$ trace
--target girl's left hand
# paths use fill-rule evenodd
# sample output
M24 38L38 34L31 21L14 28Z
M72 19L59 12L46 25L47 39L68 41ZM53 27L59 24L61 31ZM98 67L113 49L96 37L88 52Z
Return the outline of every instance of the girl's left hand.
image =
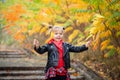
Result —
M92 41L93 40L89 40L86 44L86 47L89 47Z

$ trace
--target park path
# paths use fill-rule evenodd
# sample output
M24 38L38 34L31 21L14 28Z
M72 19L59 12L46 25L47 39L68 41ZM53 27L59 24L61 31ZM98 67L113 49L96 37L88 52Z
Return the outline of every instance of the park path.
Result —
M47 58L46 54L40 55L33 54L29 54L23 51L15 50L0 50L0 80L44 80L45 76L44 75L44 68L46 64L46 60ZM83 75L79 75L81 74L76 70L74 68L70 68L72 69L69 69L69 74L70 72L71 78L73 80L85 80Z

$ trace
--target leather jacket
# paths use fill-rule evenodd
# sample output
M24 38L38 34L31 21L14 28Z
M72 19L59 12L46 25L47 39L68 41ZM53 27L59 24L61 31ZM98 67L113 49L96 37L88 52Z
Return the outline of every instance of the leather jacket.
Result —
M45 70L46 72L48 68L57 66L58 65L58 61L59 55L57 48L54 44L55 43L50 43L52 44L47 44L43 46L38 48L39 49L35 48L33 49L40 54L42 54L46 52L48 52L48 57L47 61L46 70ZM88 49L89 48L84 45L80 46L74 46L70 44L66 43L63 43L63 52L64 50L63 55L63 59L65 64L64 68L65 66L65 70L66 69L70 68L70 56L69 52L80 52L84 51Z

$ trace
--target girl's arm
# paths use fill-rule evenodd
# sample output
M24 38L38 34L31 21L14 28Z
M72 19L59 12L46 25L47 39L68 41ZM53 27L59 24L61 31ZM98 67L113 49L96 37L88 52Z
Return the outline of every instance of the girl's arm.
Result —
M41 47L39 45L38 49L37 47L34 47L34 50L40 54L42 54L46 52L47 50L47 44Z
M69 44L69 51L72 52L82 52L83 51L88 50L89 45L90 47L91 41L90 39L85 45L79 46L74 46Z
M78 46L74 46L69 44L69 51L72 52L81 52L89 49L88 48L86 45Z
M35 39L34 39L33 44L34 46L34 50L40 54L42 54L47 51L47 47L48 45L47 44L41 47L40 48L39 41Z

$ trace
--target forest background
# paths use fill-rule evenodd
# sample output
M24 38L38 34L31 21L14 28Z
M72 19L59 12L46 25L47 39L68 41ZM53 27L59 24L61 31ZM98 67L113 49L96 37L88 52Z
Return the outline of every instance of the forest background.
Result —
M74 56L77 60L79 60L92 69L104 77L111 80L116 80L120 79L120 1L118 0L0 0L0 48L4 45L9 46L16 46L20 48L24 48L35 53L33 49L32 43L34 38L38 39L40 41L40 45L46 44L48 40L50 40L53 35L50 31L49 26L59 25L60 26L64 26L65 28L65 32L64 41L68 42L75 45L81 45L88 41L90 39L92 39L92 45L91 45L89 50L84 53L86 54L76 54L72 55L74 60Z

